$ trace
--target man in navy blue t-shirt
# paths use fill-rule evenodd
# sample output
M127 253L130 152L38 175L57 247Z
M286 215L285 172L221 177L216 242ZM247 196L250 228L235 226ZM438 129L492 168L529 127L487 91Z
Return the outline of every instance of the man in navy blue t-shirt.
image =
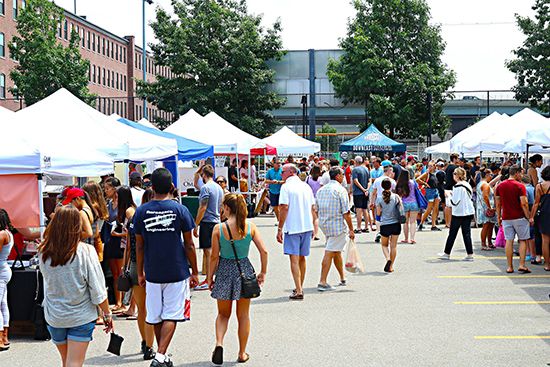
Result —
M174 366L165 353L175 332L177 322L190 320L190 289L198 284L198 273L195 249L192 237L192 231L195 226L193 218L186 207L172 200L170 193L172 186L172 175L166 168L159 168L154 171L151 178L154 195L153 200L139 207L136 211L134 218L136 237L137 270L140 286L146 286L146 305L147 313L146 322L154 325L158 348L155 358L151 363L151 367L169 367ZM188 272L191 265L192 273Z

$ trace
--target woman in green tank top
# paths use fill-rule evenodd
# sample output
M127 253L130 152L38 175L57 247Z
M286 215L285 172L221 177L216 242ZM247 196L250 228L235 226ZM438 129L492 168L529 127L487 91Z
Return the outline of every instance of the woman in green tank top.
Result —
M212 363L219 365L223 364L223 341L228 327L228 323L231 316L233 301L236 301L237 315L239 326L239 348L238 361L242 363L248 361L249 355L245 352L250 331L250 321L249 317L250 299L241 298L241 276L238 269L237 260L245 276L254 274L254 269L248 258L250 243L254 242L259 252L261 261L261 272L256 276L261 287L264 282L267 269L268 255L265 245L255 224L247 221L247 207L243 196L239 194L227 194L223 201L223 212L227 214L227 221L219 225L214 229L212 239L212 251L209 272L207 278L212 297L217 299L218 311L216 322L216 347L212 356ZM234 239L235 250L233 250L230 238Z

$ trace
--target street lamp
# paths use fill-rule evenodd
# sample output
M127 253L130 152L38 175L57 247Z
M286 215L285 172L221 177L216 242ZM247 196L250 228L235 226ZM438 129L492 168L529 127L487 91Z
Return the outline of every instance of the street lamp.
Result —
M304 138L306 138L306 133L307 113L307 95L302 95L301 99L302 109L303 107L302 124L302 133Z
M145 9L145 5L146 1L150 6L153 2L153 0L142 0L142 36L143 40L142 45L142 63L143 81L146 82L146 64L147 66L146 57L146 30ZM143 99L143 116L146 120L148 119L147 106L147 102L145 96Z

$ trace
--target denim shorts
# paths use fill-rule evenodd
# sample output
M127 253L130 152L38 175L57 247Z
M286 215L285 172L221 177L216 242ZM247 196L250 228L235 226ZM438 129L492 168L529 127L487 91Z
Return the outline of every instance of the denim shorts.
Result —
M53 343L57 345L62 345L67 343L67 340L78 342L89 342L93 340L92 336L96 325L96 320L80 326L68 328L58 328L47 325L48 331L50 332Z
M419 211L419 208L417 203L416 201L414 202L407 203L403 202L404 211L407 212L415 212Z
M438 189L434 188L426 188L426 195L425 195L428 202L433 202L437 199L439 198L439 193Z

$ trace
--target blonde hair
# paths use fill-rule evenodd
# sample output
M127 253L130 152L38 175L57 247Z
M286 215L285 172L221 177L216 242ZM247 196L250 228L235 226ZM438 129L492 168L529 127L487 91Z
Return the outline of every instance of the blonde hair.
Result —
M466 178L466 172L463 168L459 167L458 167L454 170L454 174L461 180L465 180Z
M234 214L236 218L236 223L239 233L243 238L246 234L246 220L248 213L246 202L243 196L240 194L231 193L224 196L223 205L226 205L230 209L230 214Z

